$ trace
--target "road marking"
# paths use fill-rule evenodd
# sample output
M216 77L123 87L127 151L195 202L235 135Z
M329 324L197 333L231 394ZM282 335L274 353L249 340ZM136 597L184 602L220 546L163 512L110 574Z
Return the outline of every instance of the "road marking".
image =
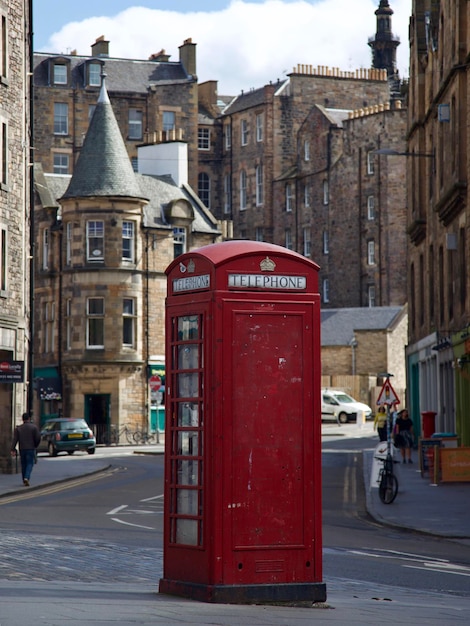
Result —
M394 559L402 562L400 565L405 568L437 573L449 574L453 574L461 576L470 577L470 567L451 563L448 559L429 557L417 554L390 550L383 550L371 551L367 549L359 549L353 550L332 548L324 550L324 554L338 552L378 559L385 559L389 560Z
M163 494L158 495L140 500L139 503L155 503L156 508L151 510L135 508L129 508L129 505L121 505L108 512L107 515L114 516L121 514L125 516L138 515L162 515L164 511L160 508L163 504ZM117 517L111 517L112 521L127 525L151 530L155 530L154 528L131 523L132 522L126 522Z
M117 518L112 518L112 520L118 523L125 525L151 530L155 530L155 528L141 525L135 524L128 522L126 522Z
M163 494L149 498L141 500L141 502L147 502L155 500L161 499L165 496Z
M442 567L435 564L424 563L424 566L403 565L403 567L411 569L417 569L429 572L429 571L442 573L445 574L454 574L456 575L470 577L470 569L466 567L467 571L459 571L462 566L452 565L450 563L448 567Z
M121 511L122 510L128 507L126 506L128 505L122 505L118 507L117 507L106 514L109 515L114 515Z

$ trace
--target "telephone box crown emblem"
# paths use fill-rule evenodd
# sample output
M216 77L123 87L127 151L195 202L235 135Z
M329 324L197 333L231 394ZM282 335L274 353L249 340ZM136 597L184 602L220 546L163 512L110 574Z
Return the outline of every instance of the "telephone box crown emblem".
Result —
M276 266L275 262L268 257L267 257L260 262L260 269L263 271L274 271L276 267Z
M187 270L189 273L193 273L195 269L195 264L193 260L194 259L190 259L186 267L181 261L179 264L179 268L181 273L185 273Z

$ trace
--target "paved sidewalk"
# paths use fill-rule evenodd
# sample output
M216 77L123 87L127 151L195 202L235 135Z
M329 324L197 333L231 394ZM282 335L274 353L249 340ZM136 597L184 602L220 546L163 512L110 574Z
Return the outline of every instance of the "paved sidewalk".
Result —
M363 452L364 479L368 512L378 521L390 525L444 537L470 539L470 483L446 483L434 485L428 475L422 478L416 453L413 465L399 463L395 464L395 471L398 479L399 489L396 498L392 504L383 504L378 495L378 488L370 486L371 469L373 461L373 450Z
M362 425L350 424L339 426L332 424L322 424L322 437L323 443L330 438L344 437L349 438L371 438L371 446L363 451L363 470L367 509L370 515L380 523L444 537L464 539L470 539L470 483L444 483L434 486L429 476L421 476L419 464L418 451L413 451L413 464L395 463L395 469L400 489L393 504L384 504L380 501L377 485L371 486L371 475L373 464L375 447L378 443L377 435L374 431L372 421Z
M65 459L62 455L56 458L49 458L46 456L39 455L38 460L33 469L29 487L25 487L22 482L20 460L18 455L18 468L19 472L16 474L0 474L0 497L18 492L24 492L48 485L58 483L101 471L107 468L111 464L111 459L107 458L96 458L90 454L87 458L69 458Z
M6 475L0 473L0 497L17 493L22 493L49 485L71 480L100 472L109 467L113 461L113 456L86 455L78 453L74 456L60 455L54 459L45 454L39 454L38 460L33 469L29 487L25 487L22 481L20 460L18 455L18 473ZM164 444L153 444L140 446L114 446L108 450L120 451L127 454L164 454Z

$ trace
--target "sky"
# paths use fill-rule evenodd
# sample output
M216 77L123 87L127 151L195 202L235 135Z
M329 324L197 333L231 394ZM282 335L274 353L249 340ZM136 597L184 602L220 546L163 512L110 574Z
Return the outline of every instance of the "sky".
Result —
M98 0L33 0L34 52L68 53L76 49L78 54L90 55L91 45L102 34L110 43L110 57L146 59L163 49L171 55L170 61L179 61L179 46L188 38L197 44L197 74L199 82L217 80L219 95L233 95L283 79L299 64L335 67L346 72L371 67L371 51L366 42L376 33L376 11L380 0ZM401 41L397 54L397 67L402 77L408 77L408 27L412 0L389 0L392 11L392 31Z

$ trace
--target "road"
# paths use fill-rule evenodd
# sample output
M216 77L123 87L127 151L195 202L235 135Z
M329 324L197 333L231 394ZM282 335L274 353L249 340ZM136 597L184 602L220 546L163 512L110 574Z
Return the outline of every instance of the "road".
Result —
M155 589L162 570L163 474L163 457L139 455L115 456L117 449L105 449L96 453L107 455L111 466L109 471L75 483L51 487L28 498L18 496L0 503L0 547L4 556L0 563L0 579L6 580L140 582ZM373 439L344 437L336 439L325 438L323 444L323 522L324 578L328 589L334 588L336 581L346 579L367 589L373 598L378 584L388 586L395 594L397 588L404 587L430 592L445 592L454 596L469 597L470 549L465 543L443 540L382 527L369 518L365 511L361 464L361 449L375 445ZM68 456L51 460L45 458L39 462L67 463Z
M323 441L322 452L323 486L323 544L325 581L339 577L366 583L373 594L377 583L426 591L441 592L470 597L469 579L470 575L470 547L467 542L447 540L381 526L369 517L366 511L362 467L362 449L374 447L377 438L343 438Z

